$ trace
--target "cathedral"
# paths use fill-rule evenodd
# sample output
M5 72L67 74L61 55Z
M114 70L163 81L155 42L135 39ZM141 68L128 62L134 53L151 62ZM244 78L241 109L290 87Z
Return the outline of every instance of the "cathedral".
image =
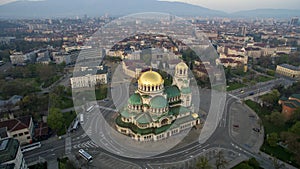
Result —
M175 66L175 73L172 86L164 87L164 81L161 75L155 71L151 70L142 73L138 79L138 89L129 97L127 105L120 111L118 116L116 119L116 127L119 132L128 136L137 141L155 141L164 139L177 134L184 130L189 129L199 124L200 124L200 119L197 113L193 113L194 109L192 103L192 94L189 86L190 82L188 75L188 66L183 62L181 62Z

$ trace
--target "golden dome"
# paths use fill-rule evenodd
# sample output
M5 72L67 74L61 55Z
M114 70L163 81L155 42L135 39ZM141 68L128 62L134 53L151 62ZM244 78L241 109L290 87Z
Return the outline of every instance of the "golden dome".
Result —
M176 69L186 69L189 67L182 61L176 65Z
M151 86L160 85L164 83L164 81L159 73L158 73L154 71L151 70L143 73L142 73L138 81L139 84L144 85L149 85Z

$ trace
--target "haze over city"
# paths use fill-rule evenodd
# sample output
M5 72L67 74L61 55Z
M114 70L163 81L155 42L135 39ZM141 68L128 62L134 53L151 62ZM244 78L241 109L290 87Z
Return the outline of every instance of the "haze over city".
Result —
M182 2L197 5L216 10L219 10L227 12L235 12L243 10L267 9L300 9L300 1L296 0L288 0L284 1L280 0L166 0L164 1L177 2Z
M243 10L267 9L300 9L300 4L299 0L288 0L284 1L280 0L242 0L244 1L238 0L225 0L227 1L221 0L157 0L159 1L180 2L196 5L204 7L211 9L223 11L231 13L231 12L235 12ZM0 0L0 5L8 4L9 3L19 1L17 0ZM18 0L21 1L46 1L44 0ZM100 2L104 0L99 0Z

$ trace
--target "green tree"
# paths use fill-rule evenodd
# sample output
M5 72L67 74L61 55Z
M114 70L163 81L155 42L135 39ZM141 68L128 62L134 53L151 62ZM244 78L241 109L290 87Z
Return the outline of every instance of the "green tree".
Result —
M196 167L198 169L210 169L213 167L208 163L208 159L204 156L202 156L197 160Z
M296 134L300 136L300 121L299 121L295 123L290 129L291 132Z
M294 154L294 158L298 164L299 166L300 164L300 155L299 157L300 151L300 144L299 139L300 141L300 136L295 134L291 132L281 132L280 136L281 140L284 140L284 142L287 146L288 144L288 150Z
M64 120L63 115L59 109L55 108L51 108L49 112L48 119L47 117L47 122L50 128L51 128L56 131L60 131L60 130L64 129L65 125L64 127Z
M226 166L228 163L225 158L224 153L222 150L220 151L218 151L215 157L216 160L215 165L217 169L224 168L226 168Z
M274 105L276 105L279 99L280 95L279 91L275 89L271 91L271 93L266 94L260 97L260 98L265 106L270 107L274 107Z
M241 163L233 168L234 169L255 169L253 167L248 164L244 162L242 163Z
M300 121L300 107L298 107L293 113L291 116L291 119L290 117L289 122L293 124L297 122L298 121Z
M260 165L255 158L251 158L248 160L248 164L254 168L255 169L260 169Z
M279 112L272 112L271 115L267 116L267 119L272 123L277 126L283 126L285 122L284 118L285 119L283 114Z
M273 132L274 133L270 133L267 137L267 141L270 146L275 147L277 146L277 141L279 140L278 135L277 133Z

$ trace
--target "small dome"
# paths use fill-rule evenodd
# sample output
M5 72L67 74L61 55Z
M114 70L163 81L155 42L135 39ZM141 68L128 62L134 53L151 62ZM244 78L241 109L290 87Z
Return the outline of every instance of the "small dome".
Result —
M189 67L182 61L176 65L176 69L186 69Z
M180 91L178 87L174 85L172 86L170 86L165 89L165 93L167 94L167 98L171 98L180 96Z
M139 79L138 82L141 85L147 85L151 86L160 85L164 83L164 81L160 74L154 71L151 70L143 73L142 74Z
M134 105L142 105L142 100L140 94L136 93L132 94L134 95L131 95L128 101L129 104Z
M191 92L191 91L190 87L184 87L181 89L181 93L186 94L190 94Z
M162 96L156 96L150 100L150 107L153 108L163 108L167 107L168 103L166 99Z

